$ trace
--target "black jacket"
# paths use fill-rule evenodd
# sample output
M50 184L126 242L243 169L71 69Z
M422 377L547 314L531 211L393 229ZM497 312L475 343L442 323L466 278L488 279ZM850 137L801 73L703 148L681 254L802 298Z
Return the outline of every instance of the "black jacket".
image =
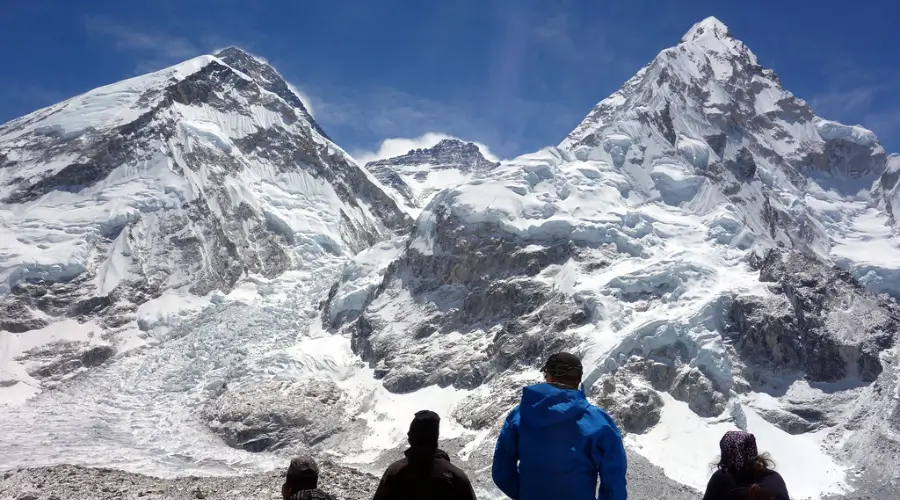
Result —
M755 478L749 475L723 470L717 470L710 479L703 500L748 500L750 487L755 483L761 487L775 500L790 500L788 492L783 478L776 471L768 471Z
M392 464L384 473L373 500L476 500L474 491L468 478L462 470L450 463L449 456L443 451L432 448L410 447L405 453L406 457Z
M304 489L296 492L288 498L290 500L336 500L335 497L318 489Z

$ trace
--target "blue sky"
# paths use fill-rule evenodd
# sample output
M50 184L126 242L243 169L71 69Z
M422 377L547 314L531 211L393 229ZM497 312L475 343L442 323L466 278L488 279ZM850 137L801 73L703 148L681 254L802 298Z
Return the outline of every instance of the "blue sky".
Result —
M787 89L810 102L821 116L849 123L860 123L876 131L889 151L900 152L900 37L896 35L900 6L896 0L866 0L854 3L832 0L681 1L647 0L487 0L403 1L288 0L251 2L232 0L164 0L123 2L119 0L34 0L5 3L0 21L0 123L84 91L230 45L239 45L265 58L309 98L317 120L340 145L351 152L376 150L386 138L416 138L432 131L486 143L497 156L509 157L559 142L598 101L610 94L661 50L675 44L693 23L713 14L754 50L763 65L775 69Z

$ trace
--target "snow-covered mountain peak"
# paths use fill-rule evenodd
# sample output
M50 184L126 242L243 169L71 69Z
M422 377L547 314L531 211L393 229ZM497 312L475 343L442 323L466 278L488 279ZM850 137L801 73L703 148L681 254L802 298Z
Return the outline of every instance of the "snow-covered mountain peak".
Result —
M146 316L156 302L202 302L213 293L227 293L245 279L276 276L288 270L323 265L345 258L407 227L410 221L370 175L321 132L296 95L273 68L237 49L228 49L215 56L202 56L160 71L102 87L3 125L0 133L0 330L25 334L77 319L103 333L87 344L82 337L60 355L67 356L99 343L110 354L126 342L131 348L149 341L156 320ZM44 378L70 374L29 361L34 342L2 339L6 352L0 361L0 383L10 374L34 391ZM52 349L51 365L59 353Z
M715 17L711 16L693 25L691 29L681 38L682 43L698 42L707 39L723 40L726 39L733 39L730 30L725 24Z
M734 38L729 28L715 17L708 17L694 25L681 39L678 46L684 48L690 47L691 51L695 52L699 50L707 54L707 57L724 58L733 59L747 65L754 66L758 64L756 57L743 42Z
M757 163L764 163L789 176L809 171L856 178L877 176L884 170L886 155L873 133L861 127L844 125L818 118L806 102L783 88L775 72L759 65L755 56L745 44L731 36L729 29L715 18L707 18L694 26L678 45L664 50L614 94L600 102L585 119L559 146L583 157L611 152L635 153L626 146L641 141L640 134L650 130L661 148L673 147L682 150L692 165L702 169L716 162L736 161L739 155L752 155ZM614 153L614 162L620 167L626 156Z
M369 162L366 167L407 209L410 214L414 216L440 191L448 187L466 182L485 174L500 164L487 159L475 143L450 138L441 140L435 145L429 148L414 149L405 154L395 157Z
M276 70L264 60L238 47L230 46L218 52L214 55L233 68L249 76L264 89L277 95L294 107L300 110L306 121L320 134L324 137L328 137L315 120L299 96Z

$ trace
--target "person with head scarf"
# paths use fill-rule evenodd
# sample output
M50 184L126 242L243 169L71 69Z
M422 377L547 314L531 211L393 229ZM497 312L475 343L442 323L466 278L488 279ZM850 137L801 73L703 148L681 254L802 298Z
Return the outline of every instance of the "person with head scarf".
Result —
M627 459L620 432L611 417L605 412L588 401L581 387L583 371L580 359L571 353L557 353L550 356L542 369L546 382L524 387L519 405L510 412L501 431L496 444L492 468L493 481L503 493L513 500L544 500L548 499L589 500L604 500L627 500Z
M435 412L424 410L416 413L408 432L409 447L404 453L405 457L389 466L381 479L373 500L475 500L476 496L469 479L463 471L451 463L448 454L438 448L440 418Z
M285 482L282 487L282 500L336 500L335 497L318 489L318 483L319 469L317 464L313 458L308 456L300 456L292 459L286 474Z
M754 434L742 431L728 431L720 441L720 459L715 465L717 470L709 480L703 500L789 500L789 495L783 478L773 469L774 465L767 453L759 454Z

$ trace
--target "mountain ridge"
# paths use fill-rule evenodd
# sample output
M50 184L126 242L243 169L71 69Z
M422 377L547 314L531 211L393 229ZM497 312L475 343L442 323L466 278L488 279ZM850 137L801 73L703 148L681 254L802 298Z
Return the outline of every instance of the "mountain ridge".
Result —
M274 93L296 108L301 110L304 117L318 133L328 140L332 140L315 120L301 99L282 76L273 67L263 60L236 46L230 46L215 53L216 56L230 66L249 75L265 89Z
M414 149L405 154L394 157L368 162L365 166L375 177L405 205L411 215L415 215L441 190L453 184L458 184L483 175L500 164L487 159L475 143L454 139L442 139L432 147Z

